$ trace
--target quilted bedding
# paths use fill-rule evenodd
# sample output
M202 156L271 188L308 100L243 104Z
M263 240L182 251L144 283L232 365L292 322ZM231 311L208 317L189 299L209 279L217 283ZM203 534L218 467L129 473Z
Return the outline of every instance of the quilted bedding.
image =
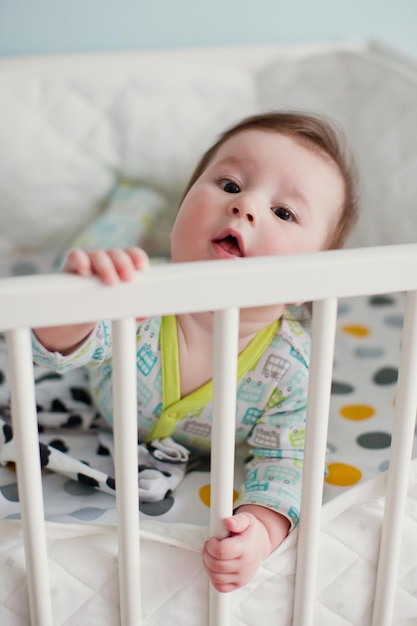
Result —
M324 505L320 541L320 567L318 572L315 623L325 626L363 626L369 623L372 606L372 590L374 585L385 490L385 473L356 487ZM50 574L54 621L55 625L78 626L99 623L103 626L113 626L118 623L117 540L114 526L47 523ZM141 580L143 624L147 626L180 623L186 626L207 625L208 585L199 553L202 542L207 536L207 527L203 526L143 521L140 536L143 574ZM260 622L266 626L289 626L291 622L297 534L297 530L264 563L251 583L232 594L232 626L254 626ZM12 626L29 626L28 608L24 598L24 559L21 541L21 528L15 521L2 522L0 544L0 623ZM417 462L413 461L410 477L394 622L395 626L411 626L416 623L417 605Z

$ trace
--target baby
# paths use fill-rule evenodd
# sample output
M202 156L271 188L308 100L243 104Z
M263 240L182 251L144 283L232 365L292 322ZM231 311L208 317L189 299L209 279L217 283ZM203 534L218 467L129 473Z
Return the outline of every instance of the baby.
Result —
M170 237L173 263L313 252L340 247L356 221L357 211L353 169L336 132L328 122L314 116L295 112L273 112L247 118L224 133L204 155L194 171L180 206ZM245 584L252 578L260 564L284 539L298 522L299 515L309 355L309 335L283 304L258 308L248 308L240 310L238 376L238 390L236 402L236 444L249 443L251 452L246 478L235 504L234 515L224 521L228 535L225 539L210 538L203 547L204 566L214 587L221 592L228 592ZM190 449L205 452L210 448L213 317L209 311L141 320L137 324L138 384L138 430L140 439L149 442L169 437ZM111 326L109 322L36 329L34 340L35 358L61 369L86 364L90 366L92 391L96 405L105 418L111 421ZM69 253L63 271L84 276L96 275L107 285L131 280L135 272L148 268L148 257L142 249L134 248L86 251L75 249ZM279 301L279 284L270 288L276 288Z

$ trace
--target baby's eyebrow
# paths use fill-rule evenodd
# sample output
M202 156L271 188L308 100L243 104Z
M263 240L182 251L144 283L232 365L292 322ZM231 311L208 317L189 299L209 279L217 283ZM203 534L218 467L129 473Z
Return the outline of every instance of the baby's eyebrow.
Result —
M254 163L251 159L246 158L244 159L231 155L223 158L214 165L217 167L222 167L226 166L237 167L243 167L249 169L253 169Z
M292 187L288 189L288 196L294 199L294 200L302 202L305 206L309 207L309 202L307 197L298 189L294 187Z

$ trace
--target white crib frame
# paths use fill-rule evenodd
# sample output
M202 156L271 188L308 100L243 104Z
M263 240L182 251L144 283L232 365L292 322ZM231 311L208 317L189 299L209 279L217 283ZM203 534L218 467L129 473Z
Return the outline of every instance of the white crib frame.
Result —
M238 319L239 308L285 302L313 301L312 345L301 517L299 533L293 626L312 626L314 618L315 588L311 581L316 580L324 465L338 299L344 297L399 292L407 292L395 418L372 626L387 626L392 623L408 473L411 459L417 399L417 321L417 243L355 250L329 251L316 254L158 266L138 275L132 283L107 288L96 280L64 275L11 278L0 281L0 331L6 331L14 433L17 447L17 470L25 548L31 624L35 626L53 626L52 618L38 442L30 331L31 327L71 323L105 317L114 320L114 426L118 515L120 608L122 626L135 626L141 622L138 491L137 487L135 317L208 310L214 311L215 325L213 389L214 396L212 474L211 533L223 535L222 519L232 513L231 498L233 475ZM230 622L230 594L219 594L210 588L210 626L227 626Z

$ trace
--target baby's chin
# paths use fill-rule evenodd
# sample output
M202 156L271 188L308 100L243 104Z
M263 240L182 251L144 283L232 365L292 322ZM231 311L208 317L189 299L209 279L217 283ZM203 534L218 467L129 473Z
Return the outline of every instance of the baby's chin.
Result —
M282 304L277 305L271 305L259 307L242 308L240 311L240 323L249 323L258 324L263 327L274 322L282 316L285 310L286 306Z

